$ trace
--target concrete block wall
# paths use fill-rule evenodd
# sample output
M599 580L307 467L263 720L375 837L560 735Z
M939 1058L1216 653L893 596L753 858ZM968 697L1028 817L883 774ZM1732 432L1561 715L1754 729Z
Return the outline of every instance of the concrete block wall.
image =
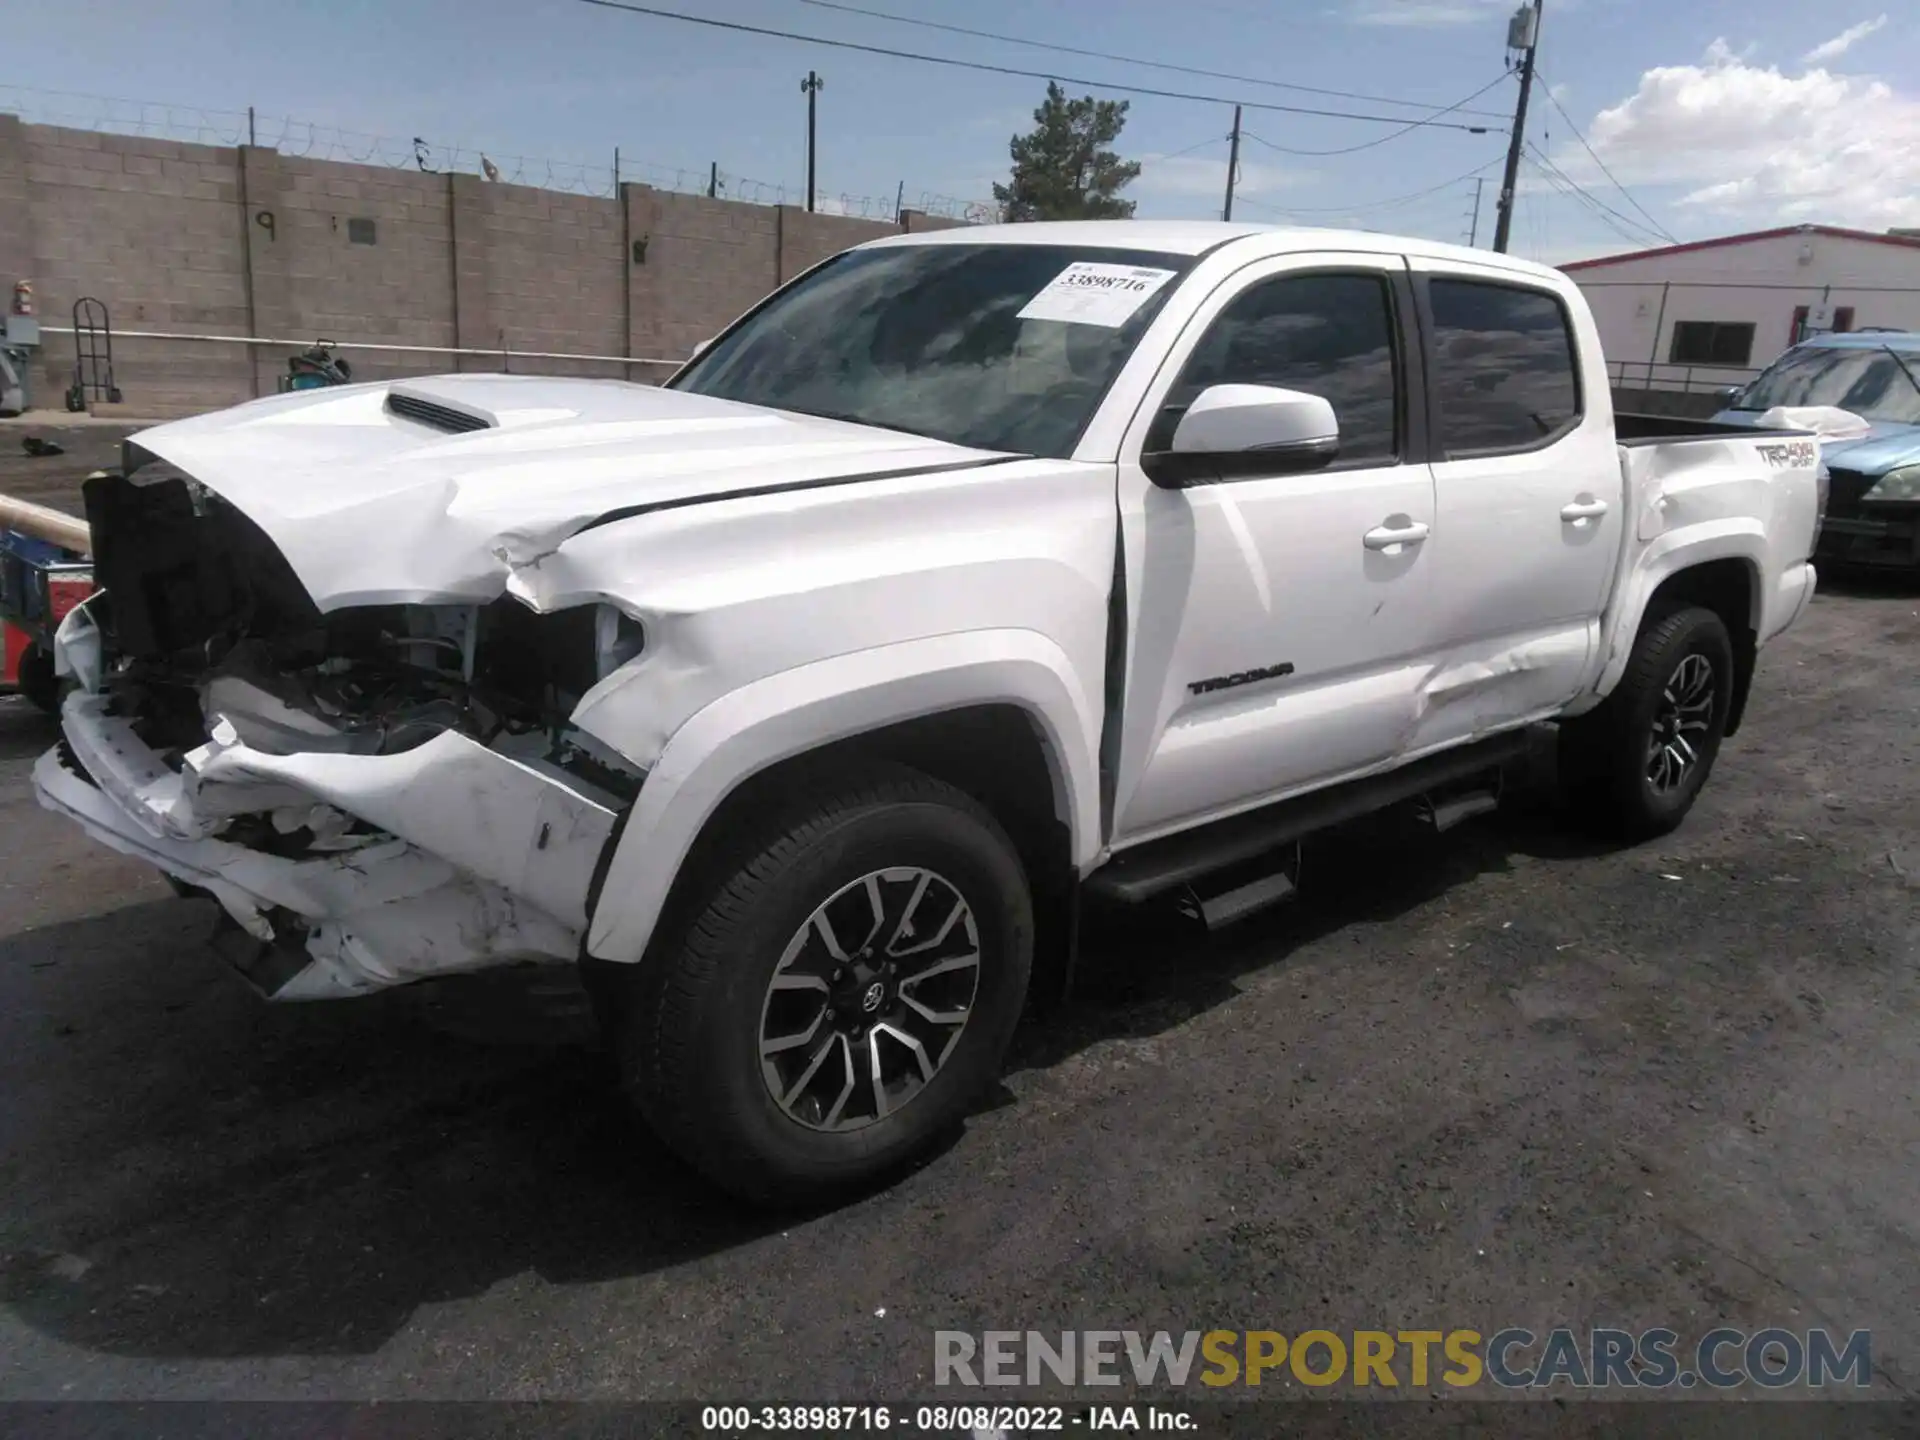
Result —
M15 279L30 277L37 251L29 189L26 128L16 116L0 114L0 276L9 288Z
M931 215L916 210L906 209L901 214L902 228L909 233L921 233L929 231L963 228L972 222L963 220Z
M477 205L461 213L478 221L483 295L472 312L463 303L461 344L524 350L615 355L626 354L624 220L617 202L522 186L493 184L462 176L455 183L478 188ZM627 366L534 360L518 366L543 372L620 376ZM490 362L474 361L474 367L499 368Z
M286 157L267 149L244 147L242 154L248 213L247 243L256 334L279 338L357 340L379 344L411 343L450 347L456 344L449 189L445 176ZM431 356L363 350L350 355L356 380L420 373ZM262 348L252 352L259 393L271 393L286 370L286 347ZM372 221L372 243L356 243L351 222Z
M634 267L632 298L635 327L635 353L665 357L684 357L779 284L780 209L662 191L648 191L631 218L639 223L632 240L644 244L644 262Z
M106 304L111 324L122 332L157 331L245 335L248 323L238 155L233 150L58 127L21 125L33 259L30 268L15 277L33 281L42 325L70 323L73 303L85 295ZM180 346L122 336L113 339L114 372L124 392L137 376L142 400L166 413L246 394L250 381L244 347ZM73 342L67 337L46 336L35 402L55 406L72 376Z
M898 233L900 227L860 218L810 213L800 207L784 206L779 209L780 240L779 281L783 283L838 253L885 234Z
M627 186L613 200L486 181L477 175L447 175L285 156L267 147L214 147L29 124L0 114L0 303L16 278L32 280L43 325L68 325L74 299L91 294L109 307L117 379L132 415L186 414L273 392L293 349L321 336L340 342L357 379L503 368L498 354L459 356L355 349L355 343L681 359L786 280L840 251L881 235L960 224L909 211L895 224ZM71 377L74 347L68 336L46 336L34 402L56 408ZM514 359L514 370L662 379L670 368ZM133 339L138 331L268 337L294 343L262 347Z

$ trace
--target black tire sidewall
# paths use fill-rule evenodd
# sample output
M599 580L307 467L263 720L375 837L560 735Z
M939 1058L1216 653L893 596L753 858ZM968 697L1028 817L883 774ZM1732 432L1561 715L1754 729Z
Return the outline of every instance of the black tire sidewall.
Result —
M898 801L849 813L758 894L725 935L730 962L720 966L697 1008L694 1052L710 1096L711 1118L765 1175L804 1191L860 1182L905 1160L937 1133L959 1121L972 1100L994 1079L1023 1007L1031 968L1034 924L1031 896L1018 856L998 828L959 808L928 801ZM763 1001L778 958L817 906L848 884L875 870L897 866L923 866L953 883L971 908L981 937L981 971L972 1014L955 1051L927 1086L887 1119L845 1134L813 1131L782 1113L762 1078L758 1044Z
M1614 783L1648 825L1670 827L1688 812L1709 777L1722 740L1732 698L1733 662L1730 641L1722 621L1705 609L1689 609L1672 616L1644 657L1636 657L1634 685L1622 712L1616 742ZM1713 669L1714 711L1695 766L1681 787L1665 794L1655 791L1647 774L1646 751L1667 684L1682 661L1694 653L1705 656Z
M60 709L60 684L52 654L37 642L27 646L18 659L16 681L19 692L38 709L48 714L58 714Z

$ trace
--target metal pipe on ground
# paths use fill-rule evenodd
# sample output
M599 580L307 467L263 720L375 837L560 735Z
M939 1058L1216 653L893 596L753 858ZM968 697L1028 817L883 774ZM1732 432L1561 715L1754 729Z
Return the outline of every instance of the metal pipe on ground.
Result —
M89 528L84 521L48 507L0 493L0 529L14 530L83 555L91 556L91 540Z

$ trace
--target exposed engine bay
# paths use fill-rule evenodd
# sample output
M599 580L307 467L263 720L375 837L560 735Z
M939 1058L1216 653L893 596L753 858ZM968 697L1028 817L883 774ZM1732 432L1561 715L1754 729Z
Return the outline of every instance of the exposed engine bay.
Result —
M276 999L351 994L432 974L511 961L576 959L603 855L645 773L570 725L567 717L592 685L641 651L641 627L612 606L586 604L543 615L507 595L480 604L355 606L321 614L275 545L244 514L189 478L151 461L132 475L95 475L84 487L100 591L70 616L60 635L58 665L78 686L63 708L64 745L35 772L43 797L112 846L154 861L182 887L211 894L231 917L229 957Z

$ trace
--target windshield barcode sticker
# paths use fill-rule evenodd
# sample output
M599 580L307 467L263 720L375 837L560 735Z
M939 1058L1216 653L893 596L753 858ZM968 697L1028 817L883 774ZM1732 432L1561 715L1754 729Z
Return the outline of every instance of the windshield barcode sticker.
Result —
M1116 328L1122 325L1177 273L1171 270L1099 263L1077 262L1068 266L1018 312L1018 318L1068 322Z

